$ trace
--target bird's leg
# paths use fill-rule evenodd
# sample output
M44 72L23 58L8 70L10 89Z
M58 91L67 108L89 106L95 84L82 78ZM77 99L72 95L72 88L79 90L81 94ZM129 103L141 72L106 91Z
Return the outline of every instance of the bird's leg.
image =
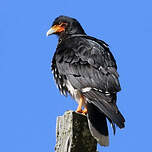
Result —
M82 110L82 106L84 102L84 98L85 97L81 96L79 102L79 104L77 108L76 112L80 113L84 112Z
M83 104L84 105L85 100L83 96L81 96L79 102L79 104L77 108L76 112L81 113L85 115L87 114L88 110L87 111L87 106L85 104L84 109L83 111L82 108Z
M85 116L88 112L87 107L85 106L83 111L82 112Z

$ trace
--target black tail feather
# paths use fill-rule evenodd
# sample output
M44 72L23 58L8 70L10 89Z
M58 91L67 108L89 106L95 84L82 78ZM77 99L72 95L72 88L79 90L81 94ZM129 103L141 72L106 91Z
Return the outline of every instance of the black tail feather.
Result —
M106 118L104 114L102 113L101 112L98 108L91 103L87 103L88 115L88 117L93 126L102 134L106 136L108 136L108 130Z
M116 105L115 96L107 96L103 93L95 90L90 90L89 92L85 92L84 95L85 96L88 103L91 103L97 107L95 108L98 108L100 112L101 112L110 120L112 120L109 122L112 122L113 129L115 130L115 128L114 124L115 124L120 128L124 128L124 124L125 120L121 113L119 111Z
M97 140L100 145L104 146L108 146L109 144L108 128L107 124L106 117L96 106L91 103L87 103L88 115L87 114L88 118L88 121L90 129L90 130L92 134Z

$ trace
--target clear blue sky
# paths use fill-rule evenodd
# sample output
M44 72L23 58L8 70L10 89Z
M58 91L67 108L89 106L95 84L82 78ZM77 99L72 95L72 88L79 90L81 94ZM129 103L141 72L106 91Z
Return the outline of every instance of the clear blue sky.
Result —
M107 148L98 147L100 152L142 152L151 150L152 123L151 119L152 113L151 109L152 105L151 96L152 84L151 80L152 76L151 68L152 64L152 2L147 0L129 0L125 1L119 0L112 1L102 0L87 1L79 0L74 1L70 0L59 0L55 1L49 0L42 1L34 0L11 0L4 0L0 6L0 95L0 152L53 152L56 138L55 137L56 117L63 114L67 110L76 110L76 103L70 97L66 98L60 95L55 85L50 69L51 60L57 44L57 40L56 36L46 37L46 33L55 18L61 14L77 18L80 22L88 34L103 40L109 44L112 52L117 60L118 68L122 90L118 95L118 105L126 119L126 128L122 130L118 129L114 137L110 129L110 146Z

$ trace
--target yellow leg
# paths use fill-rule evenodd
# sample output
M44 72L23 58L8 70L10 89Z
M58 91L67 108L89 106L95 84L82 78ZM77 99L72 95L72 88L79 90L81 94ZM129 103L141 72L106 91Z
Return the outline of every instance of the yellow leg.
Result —
M85 116L88 112L86 105L84 109L82 112Z
M83 111L82 108L82 107L85 101L83 100L85 100L83 96L81 96L78 107L77 108L76 112L81 113L85 115L86 115L88 111L86 106L85 106Z
M76 112L81 113L82 113L82 106L84 101L84 97L82 95L80 98L79 104L77 108Z

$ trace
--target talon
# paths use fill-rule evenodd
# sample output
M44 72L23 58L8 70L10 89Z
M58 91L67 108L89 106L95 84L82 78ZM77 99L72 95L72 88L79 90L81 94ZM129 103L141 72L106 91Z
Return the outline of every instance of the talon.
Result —
M83 111L82 110L82 114L86 115L88 112L87 108L85 107Z
M83 113L83 110L81 109L77 109L76 112L81 113Z
M77 108L76 112L81 113L83 113L82 106L84 101L84 97L82 95L80 98L79 104Z

